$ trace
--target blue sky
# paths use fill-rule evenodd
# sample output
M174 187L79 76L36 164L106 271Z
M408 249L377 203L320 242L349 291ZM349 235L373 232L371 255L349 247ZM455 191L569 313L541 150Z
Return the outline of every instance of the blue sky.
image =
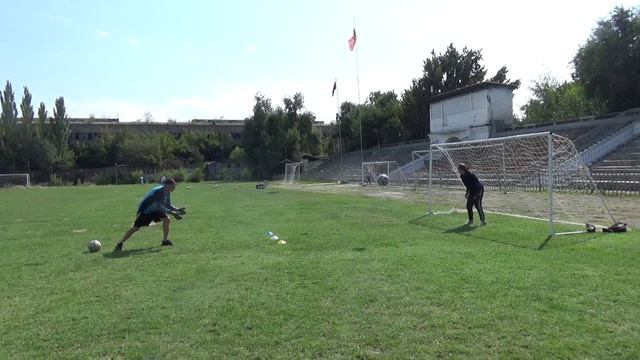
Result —
M339 101L364 102L370 91L394 91L400 96L422 72L422 64L432 49L441 54L451 42L457 48L481 49L489 77L506 64L511 80L520 79L524 85L514 95L514 111L530 97L529 87L543 76L550 75L560 80L569 80L572 69L570 63L579 46L585 42L599 19L607 18L616 5L637 8L640 2L620 0L576 1L501 1L380 0L266 1L237 0L227 1L102 0L12 1L0 0L3 13L0 22L4 30L0 40L0 80L11 82L19 104L25 85L32 92L34 108L43 101L50 113L56 97L63 96L70 117L118 117L123 121L135 121L150 112L156 122L171 119L182 121L198 118L243 119L251 115L255 94L259 92L271 99L274 105L282 105L282 98L300 92L304 95L306 108L324 122L333 122L337 104L330 90L337 77ZM349 51L347 45L355 21L358 37L358 53Z

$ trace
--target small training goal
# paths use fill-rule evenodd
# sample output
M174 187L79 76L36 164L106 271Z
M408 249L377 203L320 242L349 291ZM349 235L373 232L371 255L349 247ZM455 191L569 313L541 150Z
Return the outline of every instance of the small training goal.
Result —
M285 164L285 171L283 180L283 184L293 184L300 181L301 173L301 168L302 162L291 162Z
M31 185L30 178L30 174L0 174L0 187L19 186L30 187Z

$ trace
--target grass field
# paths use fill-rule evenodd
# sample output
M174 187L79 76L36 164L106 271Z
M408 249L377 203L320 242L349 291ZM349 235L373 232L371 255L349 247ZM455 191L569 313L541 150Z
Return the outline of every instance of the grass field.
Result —
M640 359L640 241L636 232L621 234L587 234L546 240L545 223L490 215L488 227L464 228L465 214L423 218L423 205L377 198L305 192L281 189L256 190L253 183L211 185L203 183L178 186L172 197L175 204L188 207L185 220L172 222L173 248L161 247L161 225L142 230L133 236L119 257L110 252L133 220L138 202L149 186L99 186L0 190L3 215L0 221L2 252L0 266L0 359L66 358L269 359L485 358L510 359ZM103 242L102 252L88 253L85 247L92 238ZM280 246L263 235L270 230L289 243Z

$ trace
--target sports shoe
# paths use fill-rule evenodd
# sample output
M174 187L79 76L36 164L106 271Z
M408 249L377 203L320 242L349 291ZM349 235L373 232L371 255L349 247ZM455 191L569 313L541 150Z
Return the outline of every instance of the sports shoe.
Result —
M113 252L122 252L123 250L123 245L122 243L118 243L115 248Z
M466 223L467 226L471 226L475 223L471 220L470 220Z
M482 226L487 225L487 222L485 221L481 221L480 225Z
M163 246L173 246L174 244L168 239L164 240L163 240L161 244Z

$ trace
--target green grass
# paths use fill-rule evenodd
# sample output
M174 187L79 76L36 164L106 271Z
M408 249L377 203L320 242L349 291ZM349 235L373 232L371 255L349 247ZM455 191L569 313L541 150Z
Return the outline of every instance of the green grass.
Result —
M121 257L110 252L132 222L138 202L148 185L15 189L0 189L3 216L0 220L0 325L0 358L117 358L216 359L457 358L548 359L552 358L627 359L640 358L640 243L635 232L605 235L601 233L546 239L545 223L488 215L489 226L464 228L465 214L422 218L425 206L373 198L279 190L259 191L250 183L220 185L216 190L204 183L178 187L171 197L177 205L188 206L187 218L172 223L173 248L160 247L161 225L143 229L130 238ZM93 238L104 243L101 253L86 253L86 244ZM289 244L278 245L264 237L265 231L275 232Z

